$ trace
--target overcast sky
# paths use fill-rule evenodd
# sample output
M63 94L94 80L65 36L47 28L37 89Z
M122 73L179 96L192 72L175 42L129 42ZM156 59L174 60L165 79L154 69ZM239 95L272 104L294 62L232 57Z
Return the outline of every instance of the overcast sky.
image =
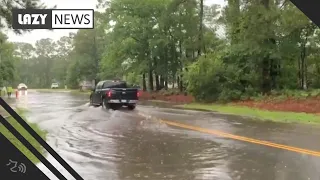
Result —
M56 30L52 31L44 30L34 30L30 33L26 33L22 35L16 35L10 31L6 31L8 36L10 41L21 42L26 42L34 44L36 41L45 38L50 38L56 40L58 40L60 37L68 35L71 32L75 32L78 30L73 30L63 29L61 30ZM57 9L96 9L97 0L41 0L50 7L51 6L57 5ZM204 0L206 5L217 4L225 5L225 0Z

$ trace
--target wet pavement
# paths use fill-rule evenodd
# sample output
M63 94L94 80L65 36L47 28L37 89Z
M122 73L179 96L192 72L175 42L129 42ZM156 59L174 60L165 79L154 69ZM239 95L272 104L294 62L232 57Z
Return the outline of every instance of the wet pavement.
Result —
M22 97L12 104L28 109L26 116L31 122L37 122L44 129L48 131L48 143L86 180L132 180L143 179L158 180L162 179L185 180L295 180L320 180L320 158L315 156L307 155L289 151L221 137L171 126L161 123L157 118L225 132L234 134L312 150L320 152L320 127L294 124L284 124L267 122L253 121L237 117L208 112L153 107L148 105L139 105L135 111L129 111L125 109L118 111L105 110L98 108L89 107L87 96L75 95L68 93L47 93L29 92L28 96ZM72 179L70 175L49 155L48 160L57 166L66 177ZM55 179L53 175L41 164L39 166L50 178ZM146 119L138 114L144 114L151 117Z

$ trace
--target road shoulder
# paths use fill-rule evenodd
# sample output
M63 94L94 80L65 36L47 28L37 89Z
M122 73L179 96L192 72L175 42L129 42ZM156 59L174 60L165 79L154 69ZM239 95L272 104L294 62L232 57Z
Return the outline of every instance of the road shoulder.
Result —
M260 120L267 120L276 122L291 123L298 123L319 124L320 122L320 117L319 115L300 112L292 112L272 111L264 110L256 108L241 106L230 104L221 105L213 104L190 103L190 104L179 105L175 105L175 107L186 109L200 110L204 110L222 113L237 115L241 116L250 117L253 119Z
M4 110L0 105L0 115L4 117L4 118L8 118L10 115L6 112L8 111Z
M5 117L10 124L30 143L40 152L44 155L45 152L43 148L26 130L13 118L1 107L0 110L1 115ZM7 129L1 124L0 125L0 133L1 133L12 143L28 158L34 163L36 163L40 162L20 141ZM28 122L24 116L25 111L21 109L15 109L16 112L25 120L26 120L30 127L39 135L45 140L46 138L47 132L41 129L40 128L37 124Z
M320 105L319 101L320 99L320 95L311 95L306 97L299 92L296 96L285 95L271 96L264 96L259 99L246 100L240 101L221 104L217 103L201 103L196 101L192 96L188 95L179 94L158 92L143 92L141 99L143 101L147 101L157 106L163 106L162 104L176 108L211 111L227 114L237 115L246 117L250 117L250 119L259 120L264 120L287 123L319 124L320 124Z

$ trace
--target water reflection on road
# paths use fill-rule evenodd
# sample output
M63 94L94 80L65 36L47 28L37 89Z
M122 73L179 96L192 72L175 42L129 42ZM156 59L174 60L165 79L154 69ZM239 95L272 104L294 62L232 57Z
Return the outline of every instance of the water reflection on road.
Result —
M192 131L167 126L154 119L146 119L138 115L138 111L157 117L190 124L211 129L215 129L241 135L309 148L315 150L320 150L318 127L304 127L292 125L256 122L248 121L244 119L240 120L233 116L228 116L204 112L157 108L148 106L139 106L136 111L131 112L126 110L116 111L109 111L88 106L86 96L77 96L66 93L45 93L29 92L28 97L23 97L16 101L17 105L28 109L27 117L30 121L39 123L40 126L48 131L48 143L73 167L82 175L85 180L127 179L131 180L142 179L156 180L161 179L187 180L204 179L211 179L227 180L231 179L256 180L281 180L320 179L320 170L319 158L258 145L241 142ZM49 161L58 165L52 158L48 156ZM43 165L38 166L46 171ZM61 171L68 177L68 173Z

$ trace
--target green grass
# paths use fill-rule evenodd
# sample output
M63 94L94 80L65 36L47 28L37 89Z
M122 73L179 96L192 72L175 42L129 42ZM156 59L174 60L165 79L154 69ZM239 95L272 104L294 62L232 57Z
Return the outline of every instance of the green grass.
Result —
M311 114L303 113L285 112L271 111L262 110L253 108L245 107L231 105L225 104L227 105L206 104L192 103L191 104L179 105L175 106L180 108L189 109L203 110L216 111L222 113L238 115L242 116L251 117L258 120L267 120L277 122L284 122L305 123L310 123L314 124L316 123L320 123L320 116L315 115Z
M78 90L71 90L71 92L69 93L76 94L83 94L90 95L92 91L88 90L82 91L82 92Z
M8 114L0 105L0 114L3 116L8 116Z
M22 153L34 163L36 163L40 162L24 145L7 130L4 126L0 124L0 133L1 133L13 143ZM14 128L23 136L40 152L43 154L44 152L44 150L40 144L23 128L17 121L10 117L7 119ZM42 130L34 123L28 123L45 141L47 133L47 132ZM16 112L25 119L26 119L23 115L24 112L25 114L25 110L21 109L17 109Z
M89 90L82 91L82 92L77 89L30 89L31 91L46 92L66 92L74 94L89 94L92 92Z
M70 91L74 91L76 90L68 89L28 89L33 91L48 92L61 92Z

